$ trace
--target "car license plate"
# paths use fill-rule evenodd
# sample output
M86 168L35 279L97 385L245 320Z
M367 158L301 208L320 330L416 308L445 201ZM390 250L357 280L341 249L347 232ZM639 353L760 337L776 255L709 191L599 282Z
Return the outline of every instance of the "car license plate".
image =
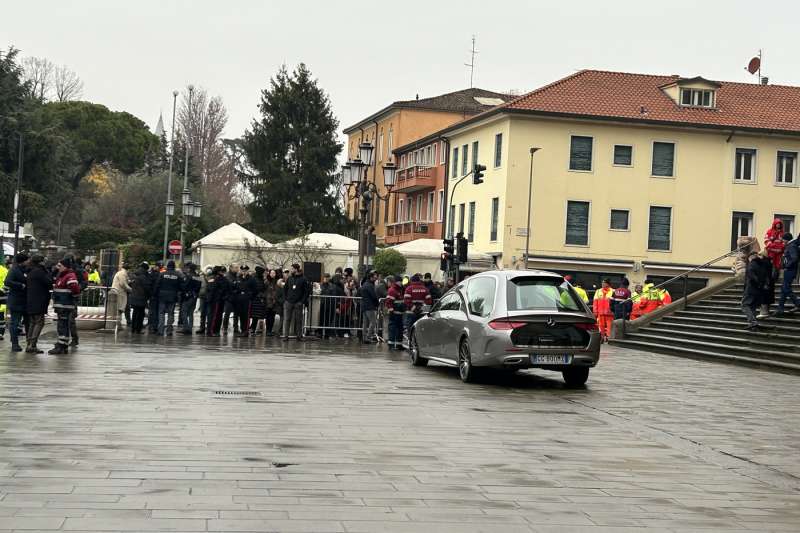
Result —
M572 355L552 354L531 354L530 359L532 364L547 365L557 365L570 364Z

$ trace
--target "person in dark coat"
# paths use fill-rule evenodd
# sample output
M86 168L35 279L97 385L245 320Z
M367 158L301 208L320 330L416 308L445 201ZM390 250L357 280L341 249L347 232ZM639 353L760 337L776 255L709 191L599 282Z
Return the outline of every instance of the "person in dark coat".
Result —
M148 271L149 265L145 262L140 264L134 273L129 283L131 287L131 292L128 300L132 310L132 333L137 334L143 333L145 311L152 292L152 282L151 277Z
M25 253L20 253L15 256L13 265L6 277L4 283L7 296L7 309L9 316L9 333L12 346L11 349L15 352L21 352L22 348L19 344L19 338L24 318L27 312L27 281L26 277L29 257Z
M234 334L239 333L238 322L235 315L235 299L238 292L238 286L240 282L239 271L239 266L236 264L231 264L229 269L226 274L227 286L228 291L226 295L227 299L225 303L224 310L222 330L222 334L226 335L228 331L231 315L234 315Z
M178 298L183 286L183 276L176 270L174 261L170 260L167 264L167 269L160 274L155 290L158 296L159 306L158 317L159 315L158 335L172 335L173 331L174 313Z
M191 336L194 324L194 315L200 291L202 287L202 279L197 271L197 266L192 263L187 263L183 275L183 281L182 288L180 292L179 333Z
M259 265L255 267L255 273L252 277L254 285L254 291L251 302L251 316L250 331L251 335L255 335L258 331L258 324L266 318L265 285L265 268Z
M361 299L362 325L362 342L365 344L373 344L377 330L377 313L379 305L379 299L376 293L375 283L379 275L374 270L369 272L366 278L359 289L359 295Z
M322 338L326 339L333 335L332 328L334 324L335 311L336 307L336 298L335 289L329 273L325 273L322 278L322 282L320 286L320 317L319 321Z
M749 257L746 270L744 291L742 301L742 308L748 322L747 330L754 330L758 328L759 324L756 316L756 312L758 308L767 298L771 282L772 268L772 261L767 255L765 251L760 254L753 252Z
M28 329L26 339L27 344L25 352L34 354L43 353L37 346L38 339L44 326L44 321L50 301L50 292L53 285L53 281L48 271L43 264L44 258L38 254L30 259L30 268L27 274L26 300L28 320Z
M793 311L800 309L800 299L794 292L792 287L798 272L798 266L800 263L800 242L792 237L792 234L787 232L782 236L785 244L782 260L782 265L784 269L784 273L777 313L777 317L783 315L785 310L785 304L787 299L791 299L794 307Z
M159 304L158 295L155 289L158 283L162 266L161 261L157 261L151 268L148 274L150 281L151 292L148 302L148 329L151 334L158 334L159 314Z
M265 304L265 323L266 335L270 337L274 335L276 316L283 307L283 290L278 286L278 282L281 276L278 270L272 268L267 274L265 281L265 288L264 292Z
M300 265L296 263L292 265L291 274L284 286L284 321L283 328L284 340L288 340L295 337L302 341L303 315L303 307L311 293L311 288L309 283L303 274Z
M206 335L210 337L219 337L222 324L225 304L227 300L228 286L228 281L225 275L225 271L224 267L216 266L212 268L212 273L207 282L207 290L206 295L207 301L210 307L207 323Z

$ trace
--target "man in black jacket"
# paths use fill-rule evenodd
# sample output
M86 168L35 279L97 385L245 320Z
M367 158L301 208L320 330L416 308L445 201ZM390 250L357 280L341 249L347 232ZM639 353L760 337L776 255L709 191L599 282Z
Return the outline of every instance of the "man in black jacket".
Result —
M378 274L374 270L369 272L359 291L361 299L362 323L362 342L365 344L371 344L375 342L377 323L377 313L379 305L379 300L376 293L375 282L377 280Z
M151 268L148 275L150 280L151 291L148 303L148 329L151 334L158 334L159 316L159 303L157 290L155 290L159 280L161 268L163 265L161 261L157 261Z
M44 326L44 320L50 301L50 291L54 283L49 273L43 266L44 258L38 254L30 259L30 268L27 274L27 285L26 289L28 324L28 329L26 339L27 344L25 352L34 354L43 353L37 346L38 339Z
M291 276L286 280L284 287L284 308L283 327L284 341L294 337L302 341L303 313L303 308L311 292L309 284L302 272L299 264L292 264Z
M224 308L228 293L228 281L224 274L224 267L215 266L212 270L212 274L207 281L207 287L206 298L209 305L209 313L207 323L206 335L212 337L219 337L222 323Z
M226 295L222 327L223 336L227 334L229 328L230 318L234 314L234 334L238 333L238 322L235 316L235 296L238 291L238 286L240 281L239 272L239 265L234 263L230 265L229 269L225 275L227 282L227 287L228 291Z
M22 348L19 344L19 338L24 317L26 316L27 310L27 281L26 276L29 257L25 253L20 253L15 256L14 263L7 275L4 283L7 296L7 308L9 315L9 332L13 352L21 352Z
M159 306L158 317L159 315L158 330L158 335L172 335L173 331L174 313L179 294L183 288L184 278L175 268L175 262L171 260L167 264L167 270L160 274L155 292L158 296Z
M128 299L129 304L132 310L132 333L140 335L143 331L145 309L151 296L153 287L150 275L148 271L148 264L145 262L140 264L129 283L131 287L131 292Z
M784 274L777 314L778 317L784 314L785 304L787 299L791 299L794 306L793 312L800 308L800 299L793 291L792 287L798 272L798 265L800 262L800 245L797 240L793 240L792 234L787 232L783 236L783 241L786 242L782 259L782 265L784 269Z
M253 298L257 296L258 289L257 284L250 272L249 266L245 265L241 267L239 281L237 288L237 292L234 296L235 320L238 320L238 337L249 337L249 331L251 312L251 305Z
M202 286L202 278L198 275L196 265L190 262L186 264L184 272L184 282L180 296L180 304L179 319L180 333L187 335L192 335L194 313L197 303L197 299Z
M748 322L747 330L756 330L759 326L755 312L765 299L769 288L772 271L772 262L765 251L760 254L753 252L749 256L746 270L744 291L742 301L742 308Z

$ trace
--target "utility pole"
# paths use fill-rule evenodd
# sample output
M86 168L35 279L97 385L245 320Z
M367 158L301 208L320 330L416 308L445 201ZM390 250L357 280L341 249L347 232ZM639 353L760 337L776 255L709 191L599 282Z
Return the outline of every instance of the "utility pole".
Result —
M173 108L170 147L170 157L168 177L167 203L165 205L166 212L165 221L163 251L163 263L167 262L170 217L171 215L170 210L172 179L174 156L175 121L176 113L176 101L179 93L176 89L173 93Z
M532 192L533 174L533 164L534 154L541 148L537 147L530 147L530 162L529 185L529 190L527 212L526 244L525 251L525 269L528 268L531 227Z
M17 180L13 206L14 210L13 214L14 234L14 253L18 255L19 251L18 245L19 243L19 230L20 226L19 211L19 206L21 186L22 176L23 173L24 139L23 135L20 131L19 136L18 169Z
M472 34L472 41L471 58L470 63L465 63L465 67L466 66L470 67L470 88L473 88L474 80L475 57L478 52L475 47L476 47L476 36Z
M180 256L180 264L183 268L185 249L185 238L187 219L189 204L188 175L190 151L190 146L189 131L187 131L185 137L186 148L185 155L184 181L182 195L181 227L180 234L181 249ZM191 126L192 111L191 107L192 103L192 98L194 87L190 84L188 87L189 92L188 99L188 113L187 120L189 129Z

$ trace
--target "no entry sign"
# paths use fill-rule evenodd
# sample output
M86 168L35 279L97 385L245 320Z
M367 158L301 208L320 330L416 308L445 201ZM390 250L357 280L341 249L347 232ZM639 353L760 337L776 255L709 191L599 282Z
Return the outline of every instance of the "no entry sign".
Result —
M169 242L168 246L168 250L170 254L174 255L178 255L181 253L182 247L181 242L178 240L173 240Z

